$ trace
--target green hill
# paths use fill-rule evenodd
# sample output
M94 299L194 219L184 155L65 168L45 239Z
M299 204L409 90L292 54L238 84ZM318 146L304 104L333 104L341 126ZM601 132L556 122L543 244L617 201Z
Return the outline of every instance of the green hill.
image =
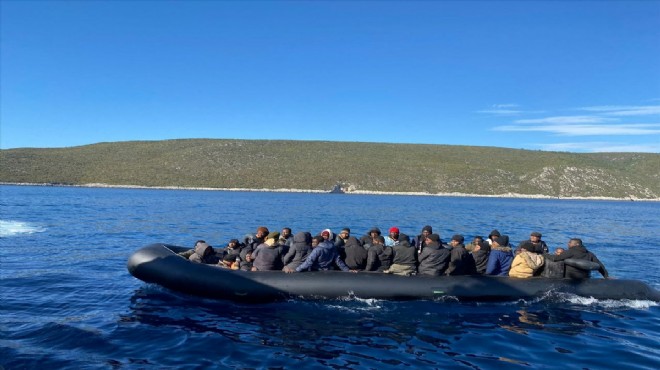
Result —
M556 197L600 197L654 199L660 198L660 154L638 153L595 153L585 154L521 150L487 147L342 142L195 139L104 143L68 148L28 148L0 150L0 182L84 185L94 183L117 185L269 189L296 189L329 190L339 182L346 191L457 193L480 195L503 195L512 193L526 195L542 195Z

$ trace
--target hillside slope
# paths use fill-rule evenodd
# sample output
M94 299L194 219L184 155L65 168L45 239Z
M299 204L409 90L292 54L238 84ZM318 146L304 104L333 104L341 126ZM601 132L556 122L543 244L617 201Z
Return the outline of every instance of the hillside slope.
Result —
M652 199L660 199L660 154L638 153L601 153L583 154L521 150L487 147L341 142L187 139L180 140L101 143L77 147L44 149L32 148L0 150L0 183L53 183L79 185L93 183L119 185L269 189L296 189L329 190L339 182L346 191L457 193L480 195L520 194L559 197L602 197Z

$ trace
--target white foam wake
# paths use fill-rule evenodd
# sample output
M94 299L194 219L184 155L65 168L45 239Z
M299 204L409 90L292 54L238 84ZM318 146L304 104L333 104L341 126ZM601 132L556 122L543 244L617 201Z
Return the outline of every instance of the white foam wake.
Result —
M583 297L572 295L566 295L564 299L574 305L593 306L600 306L607 309L631 308L643 310L659 306L658 302L647 300L639 300L623 299L619 300L605 299L601 300L590 297Z
M19 235L24 234L31 234L39 232L43 232L47 229L41 226L27 222L8 220L0 220L0 237L7 237Z

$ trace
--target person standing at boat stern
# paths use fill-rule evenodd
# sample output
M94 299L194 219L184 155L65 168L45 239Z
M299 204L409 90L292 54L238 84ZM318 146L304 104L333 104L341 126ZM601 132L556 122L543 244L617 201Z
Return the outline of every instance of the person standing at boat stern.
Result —
M609 278L608 272L603 264L596 256L596 255L590 252L585 248L581 239L577 238L571 238L567 244L568 246L568 250L564 251L560 254L545 254L544 257L549 260L554 261L563 261L570 258L573 259L582 259L597 263L599 266L598 272L605 278ZM565 277L573 279L585 279L591 277L591 272L587 270L584 270L565 264Z
M528 242L533 245L533 249L528 251L535 253L540 254L548 253L549 251L548 247L545 241L541 240L542 234L539 232L535 231L530 234L530 238L528 240L522 241L516 251L516 253L520 251L522 244Z

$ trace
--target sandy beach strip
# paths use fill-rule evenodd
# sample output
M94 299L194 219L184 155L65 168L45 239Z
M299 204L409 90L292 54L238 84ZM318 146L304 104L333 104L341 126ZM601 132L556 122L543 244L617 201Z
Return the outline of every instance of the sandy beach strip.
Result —
M490 198L539 199L582 200L632 201L644 201L655 202L660 201L660 198L646 198L628 197L624 198L606 197L561 197L538 194L520 194L516 193L490 194L472 194L455 192L443 193L413 192L395 192L377 191L353 190L338 195L386 195L409 196L427 196L450 197L467 197ZM275 189L259 188L223 188L201 187L159 186L125 185L114 185L98 183L78 184L24 183L16 183L0 182L0 185L29 186L45 186L68 187L97 188L143 189L166 190L186 190L209 191L250 192L270 192L293 193L312 193L327 194L331 192L327 190L302 189L282 188Z

